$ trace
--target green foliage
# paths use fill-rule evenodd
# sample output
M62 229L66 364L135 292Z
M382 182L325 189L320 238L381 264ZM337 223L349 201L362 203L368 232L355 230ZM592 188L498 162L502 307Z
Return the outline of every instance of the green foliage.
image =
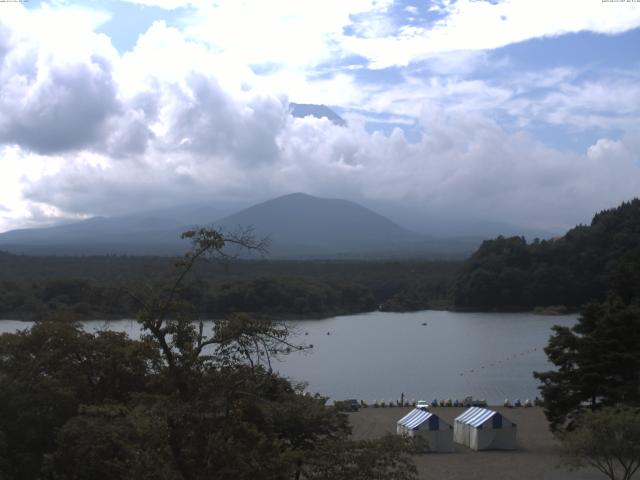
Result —
M80 405L109 401L125 401L135 392L143 390L147 382L153 381L155 365L158 361L157 352L146 343L130 341L123 333L103 332L94 335L82 331L78 324L59 322L44 322L35 324L30 331L0 335L0 420L7 445L7 456L18 478L32 478L40 469L43 454L53 449L55 432L75 415Z
M626 304L619 299L610 299L601 304L593 303L585 309L576 325L571 328L556 326L545 351L550 361L556 366L557 370L533 374L543 383L540 388L544 400L545 412L554 430L570 427L588 405L592 408L602 405L612 405L620 403L635 404L640 403L640 312L640 306Z
M573 469L586 465L591 465L612 480L630 480L640 467L640 410L628 407L606 407L594 412L587 412L581 417L578 425L573 431L564 433L561 437L563 449L564 463Z
M52 479L79 480L127 480L133 478L143 480L178 480L182 478L171 466L171 452L166 441L169 431L167 423L162 411L140 407L131 408L118 404L105 404L97 406L80 407L78 414L69 420L58 433L56 443L56 450L45 458L44 477Z
M486 310L501 309L526 309L556 305L565 305L571 308L577 308L593 300L602 301L611 290L626 301L640 296L640 199L635 199L616 208L596 214L590 226L577 226L560 239L537 241L529 244L521 237L506 238L502 237L484 243L464 264L453 283L452 290L453 301L456 307Z

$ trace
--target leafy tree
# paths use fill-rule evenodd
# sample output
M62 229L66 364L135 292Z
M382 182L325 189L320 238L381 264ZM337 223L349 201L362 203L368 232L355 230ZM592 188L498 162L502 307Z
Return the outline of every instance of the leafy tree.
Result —
M56 431L75 415L79 405L99 403L107 401L126 401L133 394L144 390L147 383L153 380L158 358L156 351L147 343L129 340L124 334L112 332L101 332L94 335L83 331L78 323L58 322L38 322L29 331L0 335L0 420L6 441L6 457L18 478L33 478L40 469L43 455L54 448Z
M617 299L612 298L601 304L591 304L584 311L576 325L571 328L556 326L545 351L550 361L557 366L557 371L537 372L533 375L542 382L541 390L544 401L545 412L554 431L572 427L572 423L584 410L586 405L593 408L603 405L612 405L620 403L634 404L640 402L640 306L628 305Z
M168 428L163 412L154 407L143 403L133 408L120 404L107 404L96 406L84 406L79 409L78 414L67 422L57 436L57 447L54 453L45 457L44 476L53 479L78 480L127 480L133 478L143 480L178 480L182 478L171 465L171 457L167 442Z
M640 467L640 410L626 407L606 407L598 411L585 413L581 418L579 423L573 431L564 433L561 438L565 463L571 468L579 468L585 465L591 465L612 480L630 480Z

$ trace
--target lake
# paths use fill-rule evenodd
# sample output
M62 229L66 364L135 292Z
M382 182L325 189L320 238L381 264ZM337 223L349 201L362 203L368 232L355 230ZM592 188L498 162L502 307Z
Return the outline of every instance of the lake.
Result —
M409 313L374 312L316 320L287 322L295 327L297 343L313 344L314 348L305 352L294 352L274 364L274 369L295 381L306 381L310 392L319 392L335 399L356 398L370 402L396 400L403 392L406 399L459 398L469 395L485 399L492 404L502 403L506 399L532 399L539 393L532 371L543 371L551 368L543 351L555 324L570 326L576 322L577 315L549 316L518 313L466 313L439 311L422 311ZM139 333L138 323L127 320L109 322L109 329L127 332L136 338ZM0 333L28 327L29 323L6 320L0 322ZM83 322L89 332L105 327L103 320Z

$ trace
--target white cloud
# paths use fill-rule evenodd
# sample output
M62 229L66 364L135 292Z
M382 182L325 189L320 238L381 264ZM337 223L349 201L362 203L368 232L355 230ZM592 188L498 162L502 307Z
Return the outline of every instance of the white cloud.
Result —
M183 8L203 6L209 3L207 0L120 0L126 2L149 7L156 7L168 10L174 10L179 8Z
M569 127L577 131L583 131L587 129L617 129L626 132L637 132L640 121L640 87L638 83L640 76L619 72L614 72L596 79L579 81L575 79L577 73L567 69L557 69L533 75L528 74L511 79L506 84L518 94L502 103L501 108L518 119L520 126L524 127L532 122L556 126ZM537 88L543 92L535 96L527 96L528 91Z
M223 51L246 64L274 64L292 66L312 66L343 55L342 40L344 27L351 25L353 15L385 12L392 0L351 0L347 2L339 0L309 0L302 2L295 0L275 0L267 2L260 0L225 0L201 9L191 19L185 31L190 38L205 42L216 50ZM371 22L367 22L370 31L387 31L373 28Z
M28 198L75 214L98 213L125 213L133 203L139 208L193 201L214 201L221 198L244 198L246 203L297 190L323 195L400 204L413 212L463 212L474 217L547 227L567 226L603 207L615 204L636 194L639 168L620 141L599 141L584 154L564 153L542 145L523 134L507 134L492 121L479 115L459 114L438 110L426 111L421 119L425 135L419 144L409 144L398 129L389 137L378 134L369 135L359 127L339 128L326 120L266 117L278 109L277 103L261 102L248 107L271 126L267 131L253 136L251 150L244 149L241 132L247 125L232 123L227 134L239 142L218 142L215 151L205 155L191 149L177 149L168 156L161 150L149 152L144 161L104 161L106 166L92 164L79 157L68 163L64 170L29 183ZM277 147L265 163L254 157L250 152L271 149L275 142ZM204 135L195 121L192 135Z
M283 2L274 5L293 14L278 21L265 5L247 27L258 29L251 42L228 29L207 37L202 29L247 12L252 3L228 4L209 10L201 23L193 23L186 34L159 21L140 37L135 48L120 57L105 36L80 26L67 41L69 49L52 48L47 35L36 32L41 12L29 13L22 9L12 22L0 20L0 75L5 87L0 95L1 186L0 203L11 211L0 211L0 229L65 217L128 213L135 210L196 202L242 201L246 204L293 191L402 205L407 211L467 212L470 216L542 226L567 226L602 208L637 195L638 161L632 152L637 152L639 92L632 76L621 78L613 93L607 90L608 77L576 84L576 72L565 68L495 80L472 80L444 74L461 68L443 58L439 73L426 75L411 70L392 88L378 84L361 85L348 73L308 80L306 66L326 59L325 42L339 38L352 10L335 3L310 3L321 25L287 52L281 39L270 39L267 26L274 23L287 37L307 25L300 2ZM628 134L621 139L601 138L582 153L568 153L546 146L523 133L508 133L492 118L498 109L518 118L570 125L600 121L611 110L618 112ZM337 104L375 113L394 114L389 121L417 121L423 137L419 143L409 143L400 129L388 136L367 133L357 114L347 129L318 118L295 119L287 115L289 98L298 102ZM277 68L259 77L244 63L260 57L261 48L269 50L270 59L296 65L293 69ZM361 1L354 9L374 13L387 5ZM535 86L545 88L545 94L535 99L526 95ZM483 61L482 57L461 55L457 62ZM442 3L439 8L450 9L454 20L456 4ZM308 47L308 59L301 53Z
M495 49L506 45L531 39L584 31L608 34L619 33L640 26L640 3L605 3L600 0L505 0L496 3L476 0L460 0L456 2L444 2L434 5L433 9L446 16L429 27L404 26L397 34L372 38L347 37L343 39L343 49L370 59L372 68L383 68L396 65L405 66L414 61L445 52Z
M24 200L24 189L30 184L39 180L46 175L53 175L59 172L63 164L62 159L39 155L23 151L19 147L13 146L0 147L0 170L2 174L0 181L0 203L5 207L0 210L0 231L15 228L45 224L57 215L54 213L59 213L56 208L47 204L42 205ZM52 218L46 219L41 216L34 218L35 211L48 211Z

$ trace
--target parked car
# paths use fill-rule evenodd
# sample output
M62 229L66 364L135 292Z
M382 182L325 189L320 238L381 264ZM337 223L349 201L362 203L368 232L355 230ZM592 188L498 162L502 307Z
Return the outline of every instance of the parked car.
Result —
M428 409L430 406L431 405L427 402L423 400L419 400L416 404L415 407L423 410L428 410Z

